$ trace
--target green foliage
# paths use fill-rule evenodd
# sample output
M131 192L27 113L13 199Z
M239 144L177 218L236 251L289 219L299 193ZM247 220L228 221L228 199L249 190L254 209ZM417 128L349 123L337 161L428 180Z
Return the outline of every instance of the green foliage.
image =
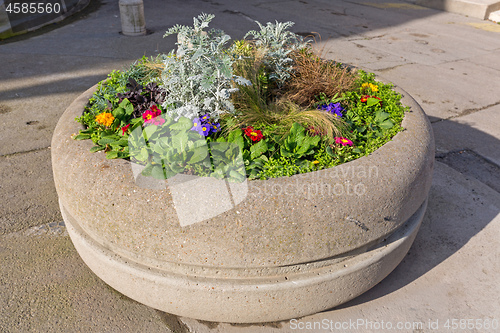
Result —
M353 132L353 136L356 137L355 144L359 157L369 154L390 140L398 132L402 130L401 123L404 115L404 111L408 109L402 106L400 101L401 95L393 90L393 85L380 83L375 81L374 74L359 71L358 76L359 82L374 84L379 88L375 95L381 99L368 98L366 102L361 102L361 98L365 95L361 87L358 91L353 91L347 92L344 96L348 102L349 107L345 115L346 121L351 127Z
M234 107L230 99L231 94L239 89L233 87L234 84L250 84L248 80L233 74L233 58L227 51L227 44L231 37L219 30L204 31L214 16L212 15L202 14L198 18L194 18L194 26L192 27L178 25L168 30L165 35L178 34L177 51L173 51L165 58L163 74L163 86L167 92L167 97L163 105L169 115L175 118L183 116L192 119L204 113L210 114L212 118L216 119L223 113L234 113Z
M327 63L311 52L301 38L287 30L292 26L292 22L259 24L260 31L251 31L246 35L254 37L254 41L242 40L229 45L230 37L220 30L206 30L214 15L203 14L194 19L193 27L176 25L164 35L178 34L177 50L151 59L143 57L125 71L113 71L98 87L83 115L76 119L86 126L74 139L93 141L92 152L104 152L109 159L125 158L145 166L142 174L160 179L169 178L180 173L240 182L246 179L263 179L286 176L328 168L369 154L393 138L400 131L405 109L400 102L401 96L393 90L393 86L375 81L374 75L363 71L350 71L334 63ZM219 120L224 131L201 135L191 119L209 114L211 122ZM141 115L159 101L165 101L157 114L162 113L155 121L145 122ZM341 116L328 112L322 106L339 102L335 107L343 109ZM111 113L98 117L100 124L95 117L104 112Z
M278 86L282 86L290 77L293 71L293 60L289 56L291 52L300 50L307 46L302 37L295 34L287 30L295 24L292 22L277 22L273 24L269 22L264 26L260 22L256 21L260 28L260 31L251 30L244 37L252 36L255 41L256 46L262 49L264 64L269 69L269 79L277 82Z
M130 156L132 161L146 166L143 171L143 175L161 179L167 179L180 173L184 173L214 177L218 179L227 179L233 182L241 182L246 179L245 169L239 146L230 142L207 140L201 135L191 129L193 125L190 119L181 117L176 121L167 115L163 115L165 122L161 126L151 125L144 128L138 127L131 133L128 140Z
M283 142L280 148L280 154L285 157L292 157L296 159L299 159L305 156L310 155L314 153L314 149L320 140L320 136L311 137L306 135L305 128L298 123L294 123L288 135Z

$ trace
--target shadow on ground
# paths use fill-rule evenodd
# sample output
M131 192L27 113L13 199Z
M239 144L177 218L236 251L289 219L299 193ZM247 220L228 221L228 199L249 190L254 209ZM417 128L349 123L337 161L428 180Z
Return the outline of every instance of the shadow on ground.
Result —
M416 280L462 249L468 242L485 228L500 212L498 201L500 189L500 181L497 176L500 172L500 167L490 162L474 152L464 143L463 149L437 155L436 159L433 183L430 191L428 208L419 232L408 254L390 275L372 289L347 303L335 308L339 309L352 307L385 296L402 288ZM453 127L467 138L473 137L481 142L489 142L494 145L500 145L499 140L485 133L454 122Z

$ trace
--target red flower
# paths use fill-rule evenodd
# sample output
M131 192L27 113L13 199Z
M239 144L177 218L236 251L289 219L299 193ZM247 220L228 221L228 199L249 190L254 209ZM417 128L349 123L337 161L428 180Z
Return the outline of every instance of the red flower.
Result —
M122 130L122 134L123 136L130 126L130 124L126 124L128 125L122 127L121 130Z
M360 101L363 103L368 102L366 101L370 98L374 98L379 100L380 101L379 103L382 107L382 103L381 98L380 98L376 96L365 95L361 97Z
M259 130L255 130L252 126L248 126L248 127L244 129L244 134L248 136L252 141L256 142L260 141L263 137L263 135L261 131Z
M153 105L152 107L144 112L142 116L146 125L162 125L165 123L165 119L159 117L162 111L155 106L157 105Z

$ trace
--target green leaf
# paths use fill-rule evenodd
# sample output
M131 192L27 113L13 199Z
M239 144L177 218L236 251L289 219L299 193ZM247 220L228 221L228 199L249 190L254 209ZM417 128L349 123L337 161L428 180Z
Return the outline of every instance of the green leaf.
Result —
M207 146L200 146L202 147L195 148L193 151L194 154L193 154L188 162L188 164L194 164L198 163L202 161L208 157L208 150Z
M132 103L127 99L125 98L119 105L119 107L123 109L124 113L130 116L133 112L134 111L134 107Z
M189 130L193 127L193 124L191 120L185 117L180 117L177 123L171 125L170 128L174 130L184 131L188 131Z
M334 151L331 146L328 146L326 149L327 154L333 157L334 157L338 156L334 153Z
M93 128L89 128L85 130L80 130L80 134L92 134L94 130Z
M234 142L238 137L242 136L243 132L241 129L236 129L232 131L228 134L227 140L228 138L228 142Z
M153 170L153 165L149 163L148 163L144 169L143 169L141 173L142 175L147 177L151 176L152 168Z
M291 128L289 135L287 138L291 141L298 143L299 142L304 138L305 134L304 135L305 129L302 125L301 125L298 123L294 123Z
M136 156L134 157L140 161L144 161L143 162L148 160L149 156L148 150L144 147L142 147L140 152L138 156Z
M310 151L311 147L315 146L319 141L319 136L315 136L317 137L305 137L301 144L295 152L298 157L302 157L301 156L306 154Z
M128 146L128 139L124 138L120 138L122 139L115 141L111 143L110 144L110 145L120 147L124 147Z
M113 150L112 151L108 151L106 154L106 158L109 159L114 159L118 157L118 152Z
M235 170L230 170L229 175L230 179L228 180L239 182L243 181L246 177L246 175L243 170L239 172Z
M152 145L150 143L150 148L156 153L160 155L163 155L165 153L165 149L162 148L160 144L156 144Z
M368 98L367 101L367 106L370 107L376 105L380 103L380 100L375 98Z
M109 136L113 136L117 134L112 130L108 129L107 129L103 131L101 135L103 137Z
M390 114L381 110L375 113L375 122L380 123L384 121L385 120L390 117Z
M388 119L383 122L379 124L378 124L380 128L385 129L389 129L393 127L394 125L394 123L389 119Z
M224 153L229 147L230 149L230 144L226 142L212 142L214 143L210 143L211 150L215 153L219 152Z
M146 140L149 140L156 131L157 130L157 126L155 125L150 125L143 129L143 135Z
M118 107L111 112L112 114L116 119L123 120L125 116L125 109L121 107Z
M99 145L92 147L90 150L90 152L95 152L103 150L107 147L103 146L97 146Z
M250 147L251 157L251 159L254 159L260 156L267 151L268 148L267 145L266 141L262 140L260 140L260 141Z
M161 165L154 165L152 168L151 172L151 176L156 179L164 179L166 178L162 167Z
M172 136L172 144L173 148L180 152L186 150L187 146L188 138L188 136L186 132L181 132L177 134Z
M191 61L194 62L202 55L203 55L204 52L205 54L205 50L201 48L197 50L191 58Z
M78 140L83 140L90 139L92 135L88 134L81 133L73 137L73 139Z
M244 143L243 132L241 129L237 129L232 131L231 131L228 136L228 142L230 142L238 145L240 149L244 150Z
M175 176L178 173L173 171L167 166L166 165L164 170L166 178L170 178Z
M294 154L293 153L289 151L283 146L281 146L280 149L280 154L285 157L290 157Z
M116 139L112 137L105 137L103 138L98 141L99 145L104 146L107 144L110 144L116 142Z

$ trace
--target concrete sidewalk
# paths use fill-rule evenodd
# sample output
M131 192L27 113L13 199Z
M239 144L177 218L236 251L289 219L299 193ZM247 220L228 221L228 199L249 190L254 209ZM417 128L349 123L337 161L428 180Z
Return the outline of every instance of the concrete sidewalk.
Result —
M219 0L215 1L145 0L146 25L151 34L141 37L121 36L118 2L106 0L69 24L29 38L0 42L0 282L0 332L277 332L390 332L498 332L500 326L500 135L500 25L479 19L417 6L414 1L364 1L290 0L259 2ZM421 229L408 255L392 274L368 292L338 308L296 320L256 325L236 325L204 322L163 313L131 300L108 287L87 268L74 249L62 222L53 183L50 156L50 139L58 119L73 99L113 70L122 68L138 58L168 51L174 47L174 37L162 38L165 31L175 24L189 24L201 11L217 15L211 26L223 29L234 38L242 38L245 32L256 27L254 21L295 21L295 33L319 32L326 57L365 68L400 86L414 97L428 114L434 129L437 150L434 177L428 209Z

